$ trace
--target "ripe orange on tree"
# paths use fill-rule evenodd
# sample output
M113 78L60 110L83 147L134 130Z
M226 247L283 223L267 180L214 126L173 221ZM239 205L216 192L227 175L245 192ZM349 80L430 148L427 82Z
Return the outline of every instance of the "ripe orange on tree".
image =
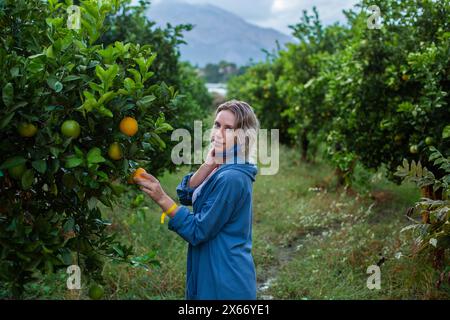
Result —
M122 119L119 126L121 132L128 136L133 136L137 133L138 129L138 124L136 120L134 118L130 117L126 117Z
M123 157L122 150L119 143L115 142L109 146L108 153L109 157L113 160L119 160Z
M20 123L18 127L18 131L21 137L31 137L35 135L38 129L37 128L34 124L30 123Z

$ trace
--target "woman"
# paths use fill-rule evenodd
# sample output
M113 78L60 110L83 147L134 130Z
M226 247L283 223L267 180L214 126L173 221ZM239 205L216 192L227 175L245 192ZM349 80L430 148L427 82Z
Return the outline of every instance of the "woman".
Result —
M191 172L184 177L176 189L181 205L177 206L174 201L163 191L158 180L149 174L135 179L143 191L153 199L170 218L168 229L177 233L189 243L187 260L186 299L192 300L233 299L256 300L256 276L252 253L252 187L257 171L256 165L250 161L250 154L255 147L256 133L259 128L259 123L251 107L245 102L233 100L220 105L217 109L211 136L212 147L205 161L195 173ZM193 205L193 212L189 212L188 205Z

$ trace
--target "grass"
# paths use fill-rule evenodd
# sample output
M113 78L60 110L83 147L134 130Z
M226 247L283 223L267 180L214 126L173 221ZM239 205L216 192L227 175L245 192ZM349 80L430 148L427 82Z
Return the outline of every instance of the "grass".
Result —
M282 147L280 151L280 169L278 174L270 176L258 175L254 187L253 209L254 213L253 236L253 251L259 288L258 298L295 299L450 299L450 288L444 286L438 289L434 286L438 276L425 257L407 258L411 250L411 237L399 232L407 223L404 211L420 197L416 187L411 185L398 186L387 181L380 172L372 174L357 166L357 181L351 193L336 187L332 168L318 158L312 163L299 163L297 151ZM105 292L105 299L184 299L187 243L176 234L167 229L167 222L162 226L159 221L161 211L147 197L140 212L129 205L136 193L130 193L122 197L119 205L112 210L106 207L102 208L103 214L113 221L111 230L118 232L124 243L133 245L137 254L144 254L151 250L156 250L160 266L147 270L110 262L106 263L103 271ZM68 293L65 289L66 273L60 272L30 286L26 298L47 299L87 299L88 279L82 275L83 288L79 294ZM192 169L182 166L178 172L160 176L161 185L172 197L176 198L175 189L181 178ZM381 290L369 290L366 285L368 275L367 266L381 264ZM401 252L404 257L395 258Z

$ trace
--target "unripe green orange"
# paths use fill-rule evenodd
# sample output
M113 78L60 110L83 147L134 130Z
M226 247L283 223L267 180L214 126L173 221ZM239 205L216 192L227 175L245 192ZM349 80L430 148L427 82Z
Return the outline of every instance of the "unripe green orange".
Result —
M18 127L18 130L19 134L23 137L30 137L34 136L37 132L38 130L36 126L34 124L30 123L20 123Z

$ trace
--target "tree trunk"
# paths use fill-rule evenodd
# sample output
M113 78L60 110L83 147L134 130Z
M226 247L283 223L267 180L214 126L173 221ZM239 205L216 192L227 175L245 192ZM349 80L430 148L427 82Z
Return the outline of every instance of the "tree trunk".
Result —
M435 248L433 254L433 265L434 269L439 270L443 270L445 265L444 266L445 256L445 249L443 248Z
M345 174L340 168L336 168L335 172L337 179L337 187L343 187L345 184L345 178L344 174Z
M433 191L433 187L434 186L430 185L421 188L421 193L422 197L428 198L434 200L442 200L443 193L443 189L441 188L435 191Z
M301 161L304 162L308 162L308 156L307 158L308 152L309 141L308 139L306 130L304 130L301 135L300 139L301 147Z

